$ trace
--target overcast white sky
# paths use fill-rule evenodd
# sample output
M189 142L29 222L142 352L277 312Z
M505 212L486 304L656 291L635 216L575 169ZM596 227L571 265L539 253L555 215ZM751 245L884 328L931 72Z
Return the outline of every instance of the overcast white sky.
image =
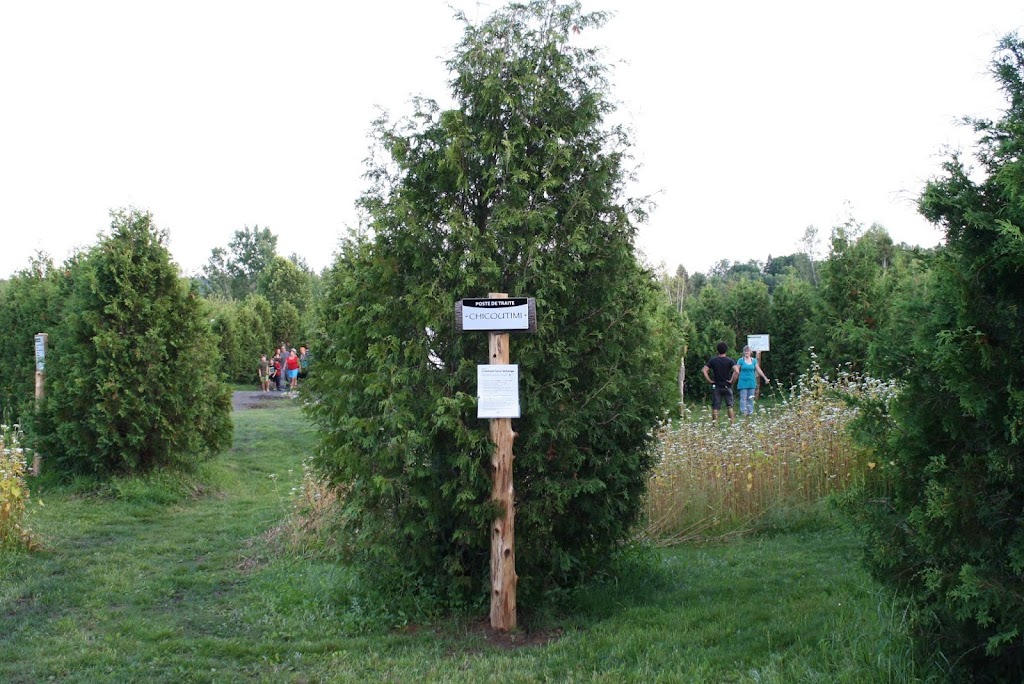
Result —
M369 126L380 104L395 115L408 114L411 95L447 98L445 58L462 34L451 7L481 18L501 3L464 0L379 0L373 3L180 0L175 2L0 0L0 278L25 266L37 249L63 260L74 246L89 246L109 224L109 209L130 206L149 210L170 235L172 256L187 274L197 272L215 246L226 246L235 230L259 225L278 234L281 254L299 253L317 270L330 262L340 233L357 222L353 204L362 189ZM1002 34L1024 28L1024 4L1018 0L866 0L842 5L817 1L670 3L659 0L584 0L584 8L617 13L592 39L605 47L622 116L633 129L640 181L635 194L655 193L658 206L638 240L650 263L704 271L721 259L743 261L794 252L806 226L816 225L824 236L851 211L856 221L883 224L896 241L934 246L942 234L916 215L913 202L927 178L938 173L943 145L963 146L971 137L956 121L963 114L995 116L1004 102L987 70L992 51Z

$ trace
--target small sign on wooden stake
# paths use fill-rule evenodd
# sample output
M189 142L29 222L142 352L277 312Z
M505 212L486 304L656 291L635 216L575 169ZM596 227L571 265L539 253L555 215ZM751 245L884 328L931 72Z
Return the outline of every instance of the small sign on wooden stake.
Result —
M34 341L35 345L35 354L36 372L45 372L45 360L47 344L47 334L43 333L35 335Z
M40 333L35 335L34 340L35 362L36 366L35 379L35 398L37 408L45 396L45 360L48 344L48 333ZM39 476L41 468L41 456L37 450L33 458L33 463L31 472L33 476Z

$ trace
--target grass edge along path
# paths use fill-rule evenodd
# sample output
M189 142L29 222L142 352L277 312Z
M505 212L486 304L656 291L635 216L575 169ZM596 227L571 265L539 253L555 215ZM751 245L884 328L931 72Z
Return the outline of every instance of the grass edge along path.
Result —
M541 645L512 649L496 645L469 619L398 629L374 624L375 608L346 569L325 559L271 553L261 546L262 535L285 519L313 433L294 405L237 412L235 445L230 453L203 467L193 491L180 492L161 482L123 481L99 495L71 487L44 486L32 496L47 503L31 517L48 548L38 553L0 556L0 682L323 682L683 682L921 682L909 657L898 610L857 566L857 540L824 516L808 525L726 545L650 550L635 557L631 568L575 592L556 621L560 637Z

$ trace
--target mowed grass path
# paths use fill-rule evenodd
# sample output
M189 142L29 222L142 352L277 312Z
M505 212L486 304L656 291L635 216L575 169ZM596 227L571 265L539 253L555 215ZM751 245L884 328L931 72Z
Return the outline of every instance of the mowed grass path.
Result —
M40 484L33 496L46 504L34 508L31 526L41 534L47 548L37 554L9 553L0 556L0 682L623 682L907 682L916 680L892 604L858 568L856 540L827 521L729 545L659 551L625 576L595 584L574 594L564 614L545 618L544 628L558 637L542 644L510 649L493 641L469 619L404 629L374 617L377 611L344 567L327 560L270 552L261 536L284 520L314 436L291 401L278 408L237 411L234 449L201 469L196 491L173 495L159 482L121 482L110 495L77 494L74 488Z

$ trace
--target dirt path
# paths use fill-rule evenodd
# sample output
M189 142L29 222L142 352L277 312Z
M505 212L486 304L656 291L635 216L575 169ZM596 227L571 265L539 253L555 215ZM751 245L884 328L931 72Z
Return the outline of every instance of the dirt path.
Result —
M293 394L289 392L280 392L276 391L264 392L258 390L256 391L237 391L233 392L232 401L232 406L235 411L246 409L263 408L271 408L278 404L284 400L293 398Z

